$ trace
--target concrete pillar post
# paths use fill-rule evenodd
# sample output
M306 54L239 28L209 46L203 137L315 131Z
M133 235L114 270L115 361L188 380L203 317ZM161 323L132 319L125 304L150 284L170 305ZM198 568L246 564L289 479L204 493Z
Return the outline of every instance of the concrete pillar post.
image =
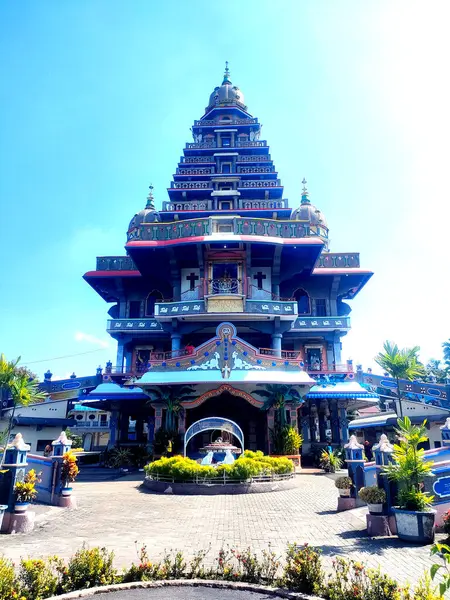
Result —
M282 333L273 333L272 336L272 347L275 352L275 356L280 357L281 359L282 351Z
M274 429L275 425L275 412L273 408L270 408L267 412L267 437L268 453L270 454L272 450L272 442L271 433Z
M338 403L339 415L339 422L340 442L346 443L348 440L348 422L346 410L346 403Z
M332 443L339 444L340 442L339 418L338 406L336 401L332 401L330 408L331 410L331 425L332 439Z
M112 409L109 422L109 432L110 432L108 444L108 449L111 449L115 447L118 440L119 411L116 409Z
M172 353L175 353L181 350L181 334L177 332L173 332L171 335L171 347Z

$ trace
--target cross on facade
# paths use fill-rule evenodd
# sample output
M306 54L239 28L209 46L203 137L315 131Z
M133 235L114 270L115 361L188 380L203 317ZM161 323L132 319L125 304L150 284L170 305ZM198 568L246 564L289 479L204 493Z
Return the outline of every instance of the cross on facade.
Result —
M194 291L195 289L195 282L200 279L199 278L194 272L191 272L186 278L190 283L190 291Z
M266 275L265 274L261 272L257 272L254 276L253 278L256 280L257 280L257 288L258 290L262 290L263 289L262 284L263 284L263 280L266 279Z

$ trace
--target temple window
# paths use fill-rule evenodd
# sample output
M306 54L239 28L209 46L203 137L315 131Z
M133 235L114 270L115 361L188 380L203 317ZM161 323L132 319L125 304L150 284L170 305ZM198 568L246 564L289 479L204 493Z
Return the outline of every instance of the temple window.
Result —
M222 143L222 147L230 147L231 145L231 137L229 136L223 136L221 140Z
M221 173L223 173L227 174L231 173L231 163L222 163L221 168Z
M327 314L326 299L316 299L315 302L315 310L316 316L327 316Z
M298 314L311 314L311 307L310 300L309 296L305 290L301 289L297 289L294 293L293 296L297 302L298 310Z
M220 209L223 210L231 210L232 206L230 201L221 201L220 204ZM232 229L228 230L231 231L231 230Z
M129 318L140 318L141 301L130 301L129 304Z

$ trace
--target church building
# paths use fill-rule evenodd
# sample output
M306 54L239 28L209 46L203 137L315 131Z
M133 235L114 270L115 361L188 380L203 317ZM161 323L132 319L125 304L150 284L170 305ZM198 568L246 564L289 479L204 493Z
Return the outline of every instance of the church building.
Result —
M304 438L303 453L308 453L315 445L340 445L347 440L348 412L377 402L377 397L355 381L352 362L341 360L342 339L350 329L349 304L373 274L360 266L359 253L330 252L328 223L323 213L311 202L305 178L292 209L283 194L283 186L266 140L261 138L261 124L250 113L240 89L232 84L227 66L221 85L213 89L202 117L192 125L193 141L186 144L161 209L156 210L152 186L144 209L133 216L128 228L124 256L98 257L96 270L87 272L83 277L109 305L107 331L118 342L116 364L108 364L101 384L87 395L85 404L110 411L110 443L114 445L151 444L159 428L174 428L182 435L194 422L206 417L224 417L237 423L244 433L245 447L269 452L276 409L257 393L283 384L299 392L302 402L286 401L286 422L298 428ZM178 400L176 411L170 404L168 388ZM181 391L186 385L191 389L188 395Z

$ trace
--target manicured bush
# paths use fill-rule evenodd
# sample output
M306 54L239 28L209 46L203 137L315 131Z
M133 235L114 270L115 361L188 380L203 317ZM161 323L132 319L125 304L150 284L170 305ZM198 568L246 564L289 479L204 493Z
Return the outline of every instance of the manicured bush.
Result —
M308 594L319 594L321 589L323 578L323 573L320 555L320 551L316 550L308 545L298 546L294 544L289 544L286 557L286 564L283 571L282 584L289 589Z
M91 549L84 545L69 560L67 565L58 565L58 569L61 575L61 591L66 592L98 586L112 584L116 582L117 576L117 572L113 565L113 560L114 554L108 551L104 548L95 547Z
M351 489L351 488L353 484L351 478L347 476L341 476L343 477L338 477L335 481L335 487L339 489Z
M218 465L217 467L202 465L191 459L180 456L168 458L164 457L144 467L146 475L167 477L179 482L193 480L197 478L221 480L225 476L230 479L245 481L253 477L275 474L288 474L293 472L293 463L288 459L283 457L277 458L266 456L261 452L245 451L243 455L231 465Z
M369 487L364 487L359 490L359 496L364 503L371 504L383 504L386 500L386 495L385 490L376 486L367 486Z

